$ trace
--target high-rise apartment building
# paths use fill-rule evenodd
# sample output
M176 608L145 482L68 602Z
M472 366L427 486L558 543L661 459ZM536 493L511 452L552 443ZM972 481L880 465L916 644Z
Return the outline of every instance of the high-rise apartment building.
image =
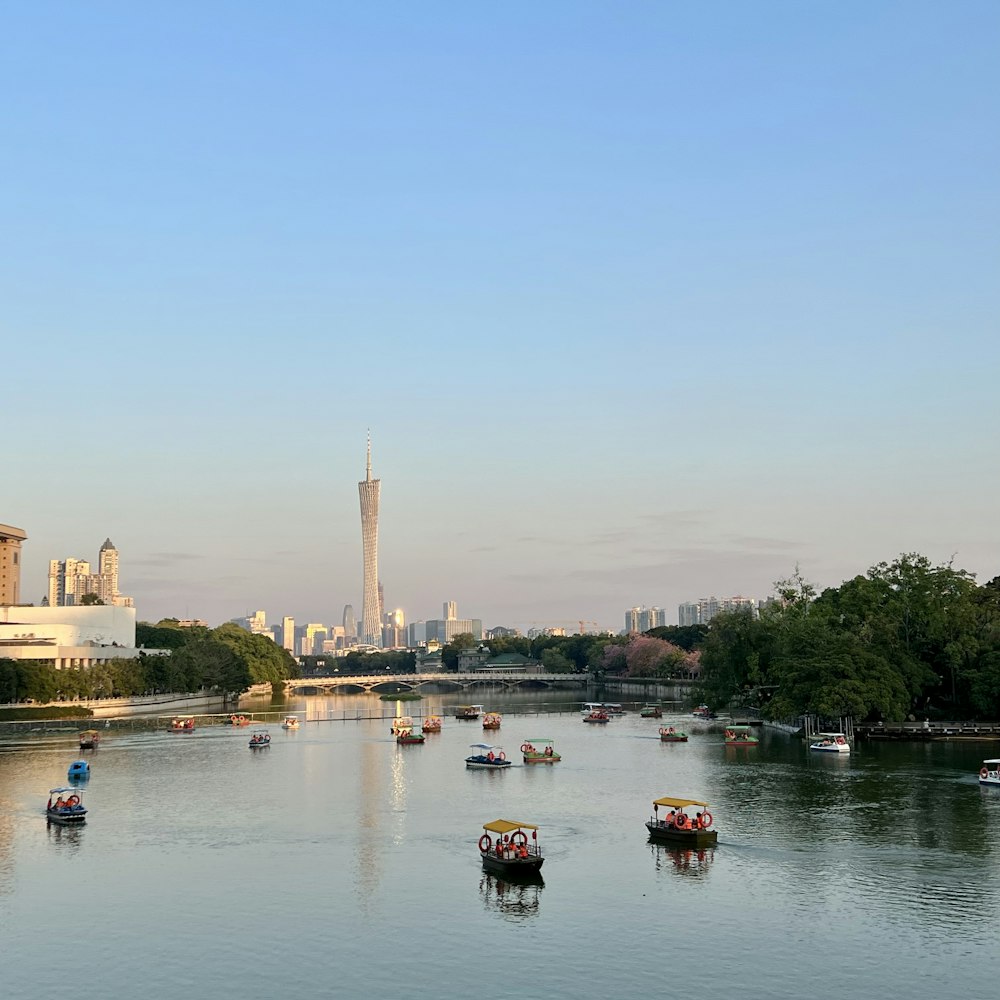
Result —
M21 529L0 523L0 605L16 605L20 603L21 543L28 538L26 533Z
M750 611L755 617L759 612L759 603L757 599L737 596L720 599L714 596L700 599L696 602L688 602L678 606L678 623L682 625L707 624L719 613L739 610Z
M134 599L119 593L119 552L108 537L99 552L98 573L92 573L90 562L70 558L50 561L47 602L50 607L80 605L85 594L93 594L105 605L123 607L134 607Z
M457 602L453 601L447 601L443 603L443 616L444 620L453 620L457 619Z
M653 628L666 626L666 611L657 607L647 608L643 606L630 609L625 612L624 634L628 634L645 632Z
M363 595L361 640L364 644L379 647L381 643L381 603L379 597L378 568L378 520L380 493L380 480L371 478L371 443L368 437L366 479L358 483L361 513L363 549Z
M294 656L294 633L295 625L294 618L290 616L284 616L282 619L281 634L281 646Z

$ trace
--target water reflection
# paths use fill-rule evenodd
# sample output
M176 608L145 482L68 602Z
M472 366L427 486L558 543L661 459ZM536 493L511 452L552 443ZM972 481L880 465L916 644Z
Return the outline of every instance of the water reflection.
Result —
M508 920L518 922L537 916L544 882L541 873L502 877L484 872L481 877L479 888L480 895L487 910L495 911Z
M649 844L654 853L656 871L670 871L677 875L693 877L706 877L715 858L715 848L696 849L668 847L650 839Z
M46 820L48 838L54 847L71 855L78 853L82 845L85 831L83 826L67 826Z

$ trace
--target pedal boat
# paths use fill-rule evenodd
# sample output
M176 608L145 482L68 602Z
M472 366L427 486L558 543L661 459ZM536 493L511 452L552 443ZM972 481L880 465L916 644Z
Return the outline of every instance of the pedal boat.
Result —
M393 720L390 729L390 734L397 737L406 732L412 732L414 725L412 717L408 716L396 716Z
M301 722L300 718L296 715L290 715L285 717L281 725L284 730L297 730L300 728Z
M524 742L521 747L524 764L544 763L549 764L561 761L561 756L553 750L553 740L546 738L538 738Z
M483 705L466 705L464 706L458 706L455 710L454 718L458 720L473 721L477 720L483 711Z
M88 761L84 760L76 760L71 763L68 769L68 777L70 781L79 781L89 778L90 774L90 765Z
M640 709L640 718L662 718L662 710L659 705L647 704Z
M87 809L82 805L81 792L78 788L56 788L50 790L46 810L47 819L51 822L63 825L80 825L86 821Z
M442 720L440 716L432 715L424 719L421 729L423 733L440 733L442 730Z
M683 732L679 732L672 726L667 727L660 727L659 730L660 741L671 743L687 742L688 738L687 734Z
M609 721L609 716L604 710L596 710L582 717L583 723L602 724L607 724Z
M465 758L466 768L471 769L500 770L512 766L512 762L506 758L503 747L480 743L470 745L470 749L476 752Z
M653 801L654 816L645 823L651 839L674 846L698 848L715 845L717 841L717 831L711 828L713 821L707 802L681 798L663 797ZM664 818L660 818L658 813L661 806L666 810Z
M726 727L725 732L725 744L728 746L755 746L759 743L759 739L752 734L751 727L743 725L731 725Z
M1000 786L1000 759L985 759L982 764L979 774L979 781L980 785Z
M405 745L414 745L423 744L425 740L425 735L421 732L415 732L412 727L401 729L396 735L396 740L398 744Z
M251 749L257 749L270 746L271 741L270 734L264 730L252 733L247 746Z
M100 741L100 733L96 730L90 729L79 733L79 750L97 749Z
M829 753L846 754L851 752L851 747L844 733L816 733L817 741L811 744L809 748L812 751Z
M499 730L501 727L502 715L498 713L490 712L483 717L482 726L483 730Z
M486 871L506 876L534 875L540 872L544 859L537 842L537 825L500 819L483 824L484 833L481 837L478 844L483 866Z
M170 725L170 732L192 732L195 728L195 720L193 716L179 716L172 719Z

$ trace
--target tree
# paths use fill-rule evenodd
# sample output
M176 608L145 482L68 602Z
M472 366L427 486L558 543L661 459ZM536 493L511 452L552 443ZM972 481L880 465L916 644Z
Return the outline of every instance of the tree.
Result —
M95 606L100 605L102 606L106 603L95 593L90 592L83 594L80 600L80 605L85 606Z

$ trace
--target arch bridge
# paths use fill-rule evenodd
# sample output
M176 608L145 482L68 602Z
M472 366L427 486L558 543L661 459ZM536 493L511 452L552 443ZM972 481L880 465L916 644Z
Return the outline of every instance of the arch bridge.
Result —
M287 690L316 689L325 693L341 692L345 693L362 691L366 692L391 693L395 691L419 693L425 687L442 688L449 691L468 690L478 687L501 688L508 690L563 687L578 688L587 686L589 676L584 673L533 673L498 670L494 671L474 671L397 674L390 673L359 675L336 674L299 678L284 682Z

